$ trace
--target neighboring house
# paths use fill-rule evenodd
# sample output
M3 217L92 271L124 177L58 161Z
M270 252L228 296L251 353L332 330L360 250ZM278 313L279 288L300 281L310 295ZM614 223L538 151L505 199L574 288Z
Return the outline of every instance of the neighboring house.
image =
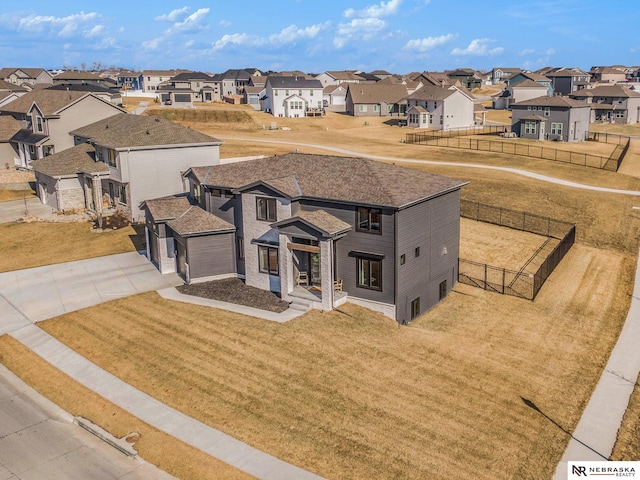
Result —
M548 87L540 84L532 80L526 79L518 82L513 85L509 84L501 93L494 96L493 99L493 108L497 110L504 109L509 109L511 104L543 96L548 95Z
M510 78L522 72L522 69L518 68L493 68L491 72L492 84L502 83L506 83Z
M467 91L453 86L449 87L442 87L426 85L407 97L407 125L414 128L432 128L442 130L446 130L473 126L475 122L474 105L474 99Z
M172 105L175 107L192 107L194 102L210 103L221 100L221 82L212 76L202 72L181 72L170 79L164 84L159 86L157 92L160 96L161 103L165 105Z
M375 76L380 80L384 79L392 76L393 75L389 72L385 70L378 69L368 73Z
M84 143L33 162L32 165L36 180L36 192L42 203L50 206L53 210L65 214L74 213L86 210L101 213L102 197L100 193L100 183L109 179L109 169L104 162L96 161L96 149L90 144Z
M482 78L477 74L475 70L468 68L462 68L451 71L445 71L446 75L452 80L460 82L461 85L468 90L472 90L476 88L480 88L482 85Z
M408 94L407 88L401 84L394 85L377 83L375 84L349 84L346 96L346 113L357 117L376 116L404 115L406 108L406 98Z
M143 80L144 78L142 73L129 71L121 71L117 74L116 78L118 88L126 90L143 90Z
M53 82L51 73L41 68L2 68L0 71L0 79L15 85L30 87L37 84L51 85Z
M264 86L249 86L244 87L243 94L244 96L243 100L245 104L251 105L255 110L261 110L262 108L260 100L265 96L266 90Z
M377 82L378 85L404 85L409 95L411 94L421 87L423 86L423 84L431 85L431 82L423 82L421 77L415 80L405 77L395 76L391 76Z
M553 87L551 79L542 74L533 72L523 71L513 76L509 79L507 83L508 87L516 86L521 82L527 80L532 81L542 86L546 87L547 91L545 94L549 96L553 95Z
M467 182L365 159L316 155L289 154L275 157L208 167L193 167L184 174L197 207L215 216L216 221L197 212L182 198L145 201L149 246L147 250L161 271L177 271L188 282L233 275L243 278L247 285L278 293L285 301L295 301L298 296L311 296L310 306L330 310L348 300L383 313L401 323L407 323L428 310L448 295L457 282L460 224L460 190ZM199 243L192 247L182 240L188 232L198 237ZM234 226L234 242L228 241ZM193 224L187 217L193 215Z
M620 82L624 82L628 79L624 69L615 68L606 66L600 66L598 67L592 67L589 72L592 82L603 83L609 83L614 84Z
M564 95L569 95L588 86L590 81L590 77L589 73L585 72L578 68L567 68L562 67L558 68L555 68L543 74L547 77L551 79L554 93Z
M143 93L156 93L160 85L164 84L177 74L186 72L182 70L145 70L142 72L143 80Z
M637 92L623 85L611 85L609 86L600 86L590 89L586 89L575 92L569 96L570 98L581 101L591 107L591 123L608 123L629 124L640 123L640 92Z
M585 135L589 128L590 120L590 107L583 102L560 96L542 96L537 98L516 103L511 105L512 117L512 125L511 130L520 137L538 140L581 141L585 139Z
M231 97L237 95L241 95L244 87L251 85L252 76L256 76L261 73L259 70L251 68L251 72L245 69L230 69L220 75L216 75L216 79L220 82L221 94L222 97Z
M0 115L10 115L21 123L21 130L10 140L15 152L14 164L20 167L29 168L32 161L75 146L74 139L69 135L70 131L121 112L122 109L90 93L70 90L63 90L37 89L23 95L0 108Z
M316 79L320 81L323 87L331 85L338 85L344 83L350 83L359 84L365 80L362 76L357 73L353 71L327 71L327 72L317 75Z
M117 82L110 78L106 78L97 73L86 71L66 71L56 75L53 79L53 85L90 85L108 88L118 88Z
M70 85L58 85L47 87L46 90L61 91L70 91L91 93L97 97L102 99L117 106L122 106L122 95L119 89L109 88L93 85L79 85L74 84Z
M177 194L184 191L184 185L180 176L190 166L215 164L219 162L219 147L222 142L209 136L160 118L122 113L77 129L70 132L77 144L90 143L95 151L95 160L108 168L108 175L93 183L84 191L88 209L96 213L102 213L104 207L123 210L132 221L142 221L144 216L140 208L141 201L160 196ZM91 205L89 200L94 198L102 201ZM48 171L51 177L56 172Z
M323 105L323 88L321 82L315 79L307 79L302 77L288 76L275 76L269 75L266 84L265 100L263 106L264 110L272 114L276 117L285 117L292 118L323 114L324 110Z
M20 131L21 127L20 122L10 116L0 116L0 168L8 168L14 165L15 151L10 142L11 138Z
M346 99L348 84L341 84L339 85L329 85L323 89L323 105L327 110L337 112L346 112Z

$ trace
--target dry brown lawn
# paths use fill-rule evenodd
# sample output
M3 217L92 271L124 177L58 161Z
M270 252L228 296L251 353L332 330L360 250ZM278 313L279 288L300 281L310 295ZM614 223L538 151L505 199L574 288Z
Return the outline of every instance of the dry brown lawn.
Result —
M638 461L640 457L640 377L636 380L636 384L624 417L620 430L618 431L616 444L611 455L611 459L617 461Z
M486 113L485 117L487 121L492 122L499 123L511 126L512 115L510 110L501 110L487 109L487 113Z
M461 217L460 252L460 258L494 266L514 271L519 271L545 242L547 238L540 235L477 221Z
M35 193L32 189L26 190L20 190L0 189L0 202L3 202L17 200L21 200L27 198L35 197Z
M133 251L144 248L144 237L132 227L127 227L116 230L105 230L103 234L91 233L91 225L86 222L35 222L31 223L10 223L0 224L0 238L2 238L0 261L0 272L22 269L113 254Z
M152 427L68 377L8 335L2 335L0 339L0 362L20 376L30 386L74 416L82 416L105 428L119 439L135 431L141 434L141 439L133 445L141 457L177 477L183 479L205 480L213 478L235 479L242 480L253 478L206 454Z
M496 479L495 465L500 465L500 478L550 478L569 438L563 431L523 402L530 401L569 432L575 426L607 359L629 305L629 281L634 269L634 257L579 245L570 252L534 302L505 297L462 286L437 307L407 327L351 304L329 313L313 312L284 325L192 305L175 304L152 293L120 300L70 314L39 324L47 331L104 368L160 400L208 424L283 459L330 478L447 478L454 474L481 479Z

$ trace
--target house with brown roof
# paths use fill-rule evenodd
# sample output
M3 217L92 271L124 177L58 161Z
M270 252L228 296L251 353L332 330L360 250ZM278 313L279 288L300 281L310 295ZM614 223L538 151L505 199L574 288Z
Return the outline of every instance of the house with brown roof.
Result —
M614 84L620 82L624 82L628 79L624 69L617 68L606 66L595 66L590 69L589 73L591 77L591 82L604 83L609 83Z
M548 87L529 79L519 81L513 85L509 84L503 91L497 94L492 97L493 108L497 110L504 109L509 109L511 104L547 95L548 93Z
M309 116L316 116L324 114L323 100L323 88L321 83L316 79L309 79L305 77L289 76L269 75L267 79L265 90L265 94L262 106L263 110L277 117L295 118Z
M118 88L117 81L103 76L96 72L84 71L63 71L53 77L53 85L93 85L108 88Z
M510 78L523 71L519 68L512 68L496 67L492 69L491 74L492 84L502 83L506 83Z
M404 115L406 108L406 98L409 92L404 84L392 84L388 83L382 84L379 82L374 84L349 84L346 95L346 112L356 117Z
M94 150L95 162L107 168L108 176L91 177L92 182L84 182L86 207L91 212L98 214L111 210L123 210L131 221L138 222L145 218L139 204L145 200L184 192L184 184L180 176L189 166L218 164L220 140L161 118L121 113L69 132L77 144L90 144ZM45 171L38 166L36 170L53 178L59 173L54 167L56 160L66 164L63 157L56 156L50 163L43 164L51 167ZM68 173L66 166L61 166L61 172Z
M33 161L74 146L74 141L69 132L80 127L124 111L107 101L92 94L83 91L35 89L0 107L0 115L10 115L21 123L21 130L12 137L11 141L14 151L14 165L28 169Z
M448 295L457 280L460 220L460 190L466 182L367 159L317 155L287 154L268 158L188 169L183 176L189 181L192 203L225 222L189 225L188 220L180 224L178 235L170 223L190 207L184 200L162 199L145 202L148 250L161 271L172 271L172 263L187 282L232 275L243 278L247 285L274 292L303 309L316 308L329 310L349 301L381 312L401 323L407 323L428 310ZM184 231L206 237L208 227L214 236L231 232L230 224L235 227L233 247L223 238L214 256L205 248L181 245ZM225 268L201 266L216 258ZM229 270L228 255L232 256L234 268Z
M329 85L338 85L342 83L346 83L351 84L351 83L358 84L364 82L366 78L364 78L354 71L327 71L323 73L316 76L316 79L320 81L323 88Z
M525 71L516 74L509 78L507 82L507 87L515 86L521 82L528 80L536 83L542 86L546 87L547 91L541 95L545 94L549 96L553 95L553 87L551 79L540 73Z
M590 89L584 89L571 94L570 98L583 102L591 107L591 123L608 123L629 124L640 123L640 93L623 85L603 85Z
M442 130L469 127L475 125L474 99L472 95L464 89L453 86L446 87L442 86L425 85L407 97L407 126L415 128L432 128Z
M22 125L17 120L10 116L0 116L0 166L3 168L14 165L15 151L10 142L14 135L20 131Z
M3 80L12 84L25 87L30 88L37 84L51 85L53 81L53 76L47 71L41 68L2 68L0 71L0 80Z
M166 82L158 86L157 92L163 105L172 105L175 107L189 107L193 106L193 102L211 103L222 99L222 84L220 80L212 76L202 72L182 72L174 76Z
M586 103L560 96L542 96L537 98L522 101L511 105L512 115L512 125L511 130L520 137L538 140L554 140L571 142L584 140L590 124L590 108Z
M346 110L346 99L348 84L341 84L337 85L329 85L323 89L323 104L324 108L330 111L343 112Z
M543 73L547 77L551 79L554 92L563 95L569 95L588 86L590 82L590 74L578 68L557 67Z
M185 72L185 70L143 70L142 77L143 93L156 93L160 85L168 82L171 78L180 73Z

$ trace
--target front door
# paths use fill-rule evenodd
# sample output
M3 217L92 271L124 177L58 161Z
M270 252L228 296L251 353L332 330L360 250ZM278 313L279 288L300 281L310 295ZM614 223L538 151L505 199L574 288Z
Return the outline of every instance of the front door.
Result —
M177 262L177 273L183 277L186 281L187 274L186 263L186 250L184 245L180 242L176 242L177 250L177 256L176 254Z

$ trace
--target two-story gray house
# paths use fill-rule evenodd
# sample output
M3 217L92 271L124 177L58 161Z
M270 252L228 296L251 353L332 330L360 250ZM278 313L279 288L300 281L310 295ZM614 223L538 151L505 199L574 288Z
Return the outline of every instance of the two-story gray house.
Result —
M512 129L519 137L540 140L581 141L585 139L585 133L589 130L590 118L590 108L586 103L560 96L543 96L511 104L512 118Z
M207 167L193 167L183 175L189 182L193 206L183 197L158 198L144 202L150 256L162 272L177 271L188 282L230 276L242 277L248 285L278 293L287 302L313 293L311 306L329 311L347 300L381 312L401 323L406 323L431 308L448 294L457 281L460 225L460 189L466 182L366 159L316 155L288 154L274 157ZM186 238L190 238L194 246L190 248Z
M640 93L623 85L603 85L594 88L581 90L570 95L570 98L583 102L591 107L591 123L608 123L629 124L640 123Z

